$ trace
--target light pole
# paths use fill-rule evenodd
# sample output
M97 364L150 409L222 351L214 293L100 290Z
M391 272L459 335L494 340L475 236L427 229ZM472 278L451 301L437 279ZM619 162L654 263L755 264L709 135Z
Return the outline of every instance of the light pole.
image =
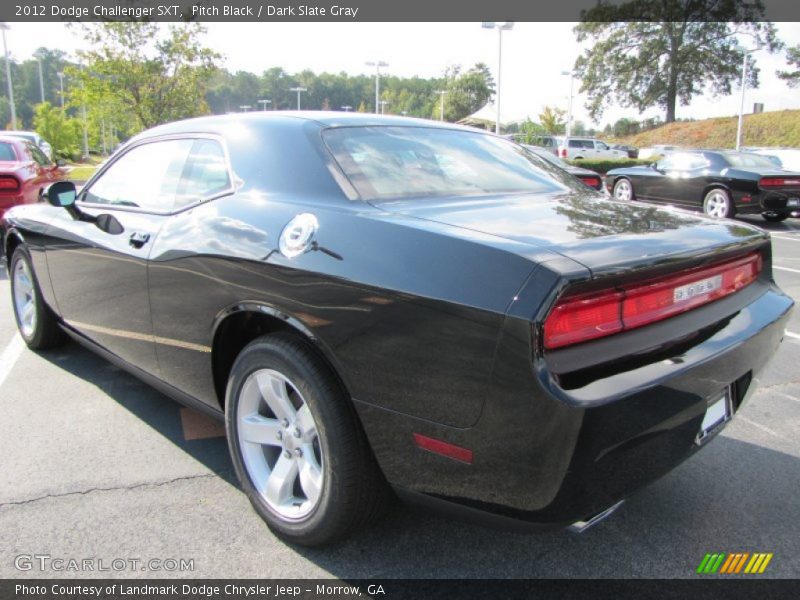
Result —
M246 112L247 112L253 107L250 105L240 105L239 107L241 111Z
M340 107L340 109L346 112L350 112L350 109L351 111L353 107L350 105L344 105Z
M748 55L761 49L761 46L757 46L756 48L744 50L742 69L741 89L740 108L738 118L736 145L736 150L739 151L742 143L743 129L743 119L745 96Z
M62 110L64 107L64 74L61 70L57 73L60 83L60 103Z
M262 106L262 110L265 111L267 110L267 105L272 104L272 100L268 99L259 99L258 101Z
M440 121L444 121L444 96L448 93L447 90L438 90L437 92L440 96Z
M574 77L574 73L571 69L570 71L562 71L561 74L564 75L569 76L570 85L570 89L568 107L568 118L566 128L566 137L569 138L571 134L572 120L573 92Z
M38 65L39 82L40 86L41 102L43 103L45 100L45 96L43 78L43 74L42 63L41 59L37 59Z
M514 22L483 22L482 27L486 29L497 29L498 33L498 59L497 80L496 103L496 116L495 133L498 134L500 133L501 84L502 64L502 32L513 29Z
M365 62L366 66L373 66L376 68L375 81L375 114L379 114L380 110L380 86L379 82L380 78L380 67L389 67L389 64L383 61L377 60L379 61L371 61Z
M6 40L6 32L9 28L8 24L4 23L0 23L0 29L2 29L3 46L4 50L5 64L9 101L10 105L12 129L16 129L16 112L11 77L11 73Z
M308 88L300 87L294 87L289 90L297 93L297 109L300 110L301 108L301 93L306 92Z

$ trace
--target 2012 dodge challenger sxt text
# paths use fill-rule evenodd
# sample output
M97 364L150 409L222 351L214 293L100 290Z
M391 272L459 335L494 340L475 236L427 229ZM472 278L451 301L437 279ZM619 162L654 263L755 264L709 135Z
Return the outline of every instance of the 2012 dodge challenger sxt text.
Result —
M4 240L17 324L32 349L54 347L66 333L172 397L225 419L233 465L254 507L276 533L301 544L325 544L374 519L393 487L400 495L496 519L549 527L590 522L642 486L666 473L714 437L741 406L782 337L792 302L772 281L770 237L754 227L605 197L507 140L486 133L427 121L353 114L275 112L194 119L157 127L132 139L77 193L69 181L51 185L47 204L16 207L4 216Z

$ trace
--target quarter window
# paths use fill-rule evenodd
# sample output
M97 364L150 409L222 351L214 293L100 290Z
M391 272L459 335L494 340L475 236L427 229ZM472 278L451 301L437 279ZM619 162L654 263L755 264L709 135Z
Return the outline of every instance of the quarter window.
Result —
M194 141L192 149L179 184L175 206L176 210L185 207L227 191L231 186L227 161L221 144L215 140L209 139L199 139Z
M16 154L12 145L8 143L0 143L0 161L10 161L14 162L17 161Z
M182 174L194 142L190 139L176 139L143 144L132 149L115 161L85 193L84 200L90 203L139 208L147 211L158 212L170 212L175 205Z

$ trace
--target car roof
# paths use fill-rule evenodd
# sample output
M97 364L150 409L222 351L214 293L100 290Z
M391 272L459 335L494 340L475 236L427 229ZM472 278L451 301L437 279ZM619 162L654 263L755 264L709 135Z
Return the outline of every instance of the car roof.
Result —
M163 135L205 132L218 132L224 134L232 124L251 125L255 126L273 124L279 124L283 127L294 127L301 128L310 124L316 124L321 128L364 126L397 126L447 129L478 132L493 135L489 132L479 129L438 121L392 115L378 115L367 113L339 112L334 111L261 111L200 117L173 122L155 127L139 134L133 139L143 139Z

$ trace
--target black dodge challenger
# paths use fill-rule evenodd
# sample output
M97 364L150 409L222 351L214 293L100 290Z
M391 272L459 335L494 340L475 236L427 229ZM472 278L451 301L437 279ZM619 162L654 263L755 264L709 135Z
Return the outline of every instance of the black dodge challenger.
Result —
M487 133L427 121L356 114L275 112L194 119L157 127L131 140L110 159L78 194L70 182L55 182L46 193L49 203L13 208L3 218L4 241L17 325L29 348L55 347L68 335L172 397L225 420L233 465L255 509L278 535L309 546L330 542L375 519L394 490L397 494L468 515L538 527L589 526L633 492L671 470L718 434L752 391L759 373L782 340L792 301L774 285L769 235L746 225L609 199L512 143Z
M739 214L761 214L766 221L781 222L800 209L800 173L783 170L767 157L745 152L697 150L675 152L648 166L637 166L610 170L606 177L607 189L619 201L640 200L672 204L689 209L701 210L710 217L729 218Z

